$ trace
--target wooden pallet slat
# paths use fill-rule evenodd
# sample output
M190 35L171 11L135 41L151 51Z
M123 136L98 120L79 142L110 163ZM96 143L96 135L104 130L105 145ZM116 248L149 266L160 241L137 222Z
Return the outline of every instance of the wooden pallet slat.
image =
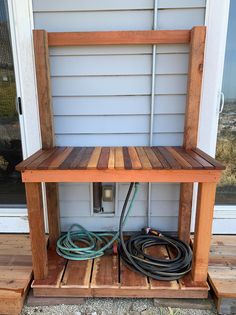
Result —
M60 287L65 288L89 288L90 284L91 271L92 269L93 261L91 260L77 261L70 260L72 261L68 261L66 268Z
M162 281L150 278L149 280L150 284L150 289L166 289L177 290L179 289L179 285L177 281ZM163 259L169 259L169 255L165 245L161 245L163 246L157 245L159 246L154 246L150 247L147 249L147 253L153 256Z
M94 263L93 268L91 282L91 288L119 288L119 266L118 255L106 255L101 257L94 259Z
M149 285L147 277L144 276L139 273L134 271L125 265L121 258L120 261L120 286L121 290L124 289L137 289L135 290L144 289L149 289Z
M45 278L41 279L35 279L33 282L32 287L34 288L38 287L45 288L49 287L50 288L59 288L66 265L67 260L60 256L56 253L55 249L49 249L48 254L48 274Z

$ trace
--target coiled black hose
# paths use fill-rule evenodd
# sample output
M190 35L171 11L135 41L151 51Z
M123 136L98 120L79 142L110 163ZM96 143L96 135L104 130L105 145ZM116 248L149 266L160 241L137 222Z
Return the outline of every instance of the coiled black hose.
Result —
M190 246L179 239L159 233L158 236L156 231L152 230L147 234L141 232L134 235L125 241L123 234L123 219L125 215L127 204L133 188L134 183L131 183L129 189L122 211L120 219L119 232L119 236L120 240L119 245L119 252L122 259L127 266L136 271L151 278L158 280L176 280L182 277L191 270L192 254ZM147 253L146 249L152 246L157 246L160 245L166 245L168 249L172 254L173 258L163 259L152 256Z

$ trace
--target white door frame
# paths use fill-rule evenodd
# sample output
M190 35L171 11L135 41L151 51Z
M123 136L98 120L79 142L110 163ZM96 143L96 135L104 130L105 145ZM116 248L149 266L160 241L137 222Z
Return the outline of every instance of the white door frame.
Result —
M204 64L203 81L201 103L199 130L198 143L198 147L210 155L214 157L216 150L217 135L219 116L219 111L223 74L225 53L227 33L229 10L230 0L207 0L205 23L207 27L207 31ZM236 206L223 206L215 205L214 220L221 219L236 219ZM232 231L227 230L227 221L225 221L221 231L219 229L219 224L214 230L214 223L213 226L213 233L231 233ZM195 218L196 188L195 188L193 214L192 218ZM194 229L194 219L192 219L192 232Z
M16 85L17 97L21 97L22 109L23 115L19 115L21 137L23 156L25 158L37 151L41 146L40 130L37 100L37 94L34 63L34 55L32 35L33 23L32 0L7 0L9 16L11 38L14 67ZM14 232L28 232L27 215L27 211L26 207L7 207L3 208L0 208L0 232L11 232L14 225Z

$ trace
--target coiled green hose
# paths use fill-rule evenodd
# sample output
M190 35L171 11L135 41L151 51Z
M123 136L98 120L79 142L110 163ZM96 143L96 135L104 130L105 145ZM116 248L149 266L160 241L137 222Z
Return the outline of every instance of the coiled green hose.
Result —
M81 260L87 260L99 257L104 255L105 251L111 248L113 242L117 240L119 236L119 232L113 233L108 233L104 232L98 233L94 233L87 230L82 226L78 224L73 224L70 228L68 232L60 237L57 242L57 248L56 250L59 255L67 259L80 261ZM127 212L122 221L123 226L126 222L127 218L132 208L138 192L138 183L134 183L130 185L130 187L123 208L127 208L128 201L132 191L133 185L135 185L135 187ZM77 245L78 241L84 245L82 246Z

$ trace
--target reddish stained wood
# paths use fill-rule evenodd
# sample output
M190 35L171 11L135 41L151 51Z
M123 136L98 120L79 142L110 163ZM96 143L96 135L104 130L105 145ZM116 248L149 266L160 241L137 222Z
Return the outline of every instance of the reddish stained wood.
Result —
M86 147L82 147L77 154L77 155L74 156L74 159L69 166L70 169L78 169L78 166L83 157L84 154L86 150Z
M57 148L55 147L47 150L43 150L43 153L36 158L37 159L32 160L32 162L25 166L27 167L24 168L29 169L37 169L37 168L43 161L49 157L55 152Z
M119 266L118 255L105 255L103 256L95 259L93 269L91 281L91 288L118 288L119 286Z
M53 147L55 143L54 142L53 118L52 101L51 95L50 72L49 61L47 32L43 30L33 30L34 49L35 63L37 82L38 99L40 124L41 131L42 145L43 149Z
M43 150L41 149L39 150L24 160L18 164L16 165L15 169L18 171L24 170L30 163L36 159L41 155L43 154Z
M25 185L27 202L29 223L31 242L32 255L32 259L34 274L34 279L44 279L47 275L48 270L47 263L47 253L45 235L44 218L42 196L41 187L41 183L26 183Z
M123 169L124 167L124 160L122 147L116 147L115 150L115 169Z
M86 169L91 156L94 150L94 147L87 147L85 150L85 151L79 163L78 164L77 168L80 169Z
M163 169L157 170L152 169L140 170L128 170L120 169L108 170L110 169L102 170L75 170L77 169L72 170L66 169L68 170L27 170L22 172L22 178L23 182L46 182L44 181L53 182L107 182L132 182L179 182L181 179L181 182L218 182L220 177L221 171L217 170L183 170L185 169L177 170L167 170Z
M193 281L206 281L207 277L209 254L211 238L211 233L213 216L215 199L216 183L199 183L198 192L197 208L196 215L195 230L193 252L193 258L191 274L192 274Z
M120 261L120 288L121 290L126 288L133 289L148 289L149 287L149 285L147 277L144 276L139 273L136 272L127 267L123 262L121 258Z
M191 149L196 147L197 145L198 130L201 93L202 80L204 57L206 26L196 26L191 31L190 51L189 62L188 81L187 94L187 100L185 118L184 141L184 147L187 149Z
M160 288L167 289L178 290L179 288L178 282L176 281L162 281L150 278L149 279L150 285L150 289ZM152 256L157 257L160 259L169 259L169 255L165 245L159 245L157 246L152 246L150 247L146 250L148 254Z
M210 163L216 168L214 169L224 170L225 168L225 166L221 163L212 157L201 150L197 148L193 149L193 151L199 155Z
M171 167L167 161L164 157L160 152L158 148L159 147L152 147L153 152L155 153L158 159L161 163L165 169L170 169Z
M171 147L167 147L167 149L173 156L183 168L187 169L191 169L193 168L191 164L182 157L178 152L174 150L175 149Z
M70 260L69 260L67 264L65 272L62 281L61 287L68 288L89 288L90 282L91 272L92 270L93 260L76 261Z
M102 45L127 45L168 44L180 44L189 43L190 39L190 30L149 30L147 31L105 31L99 32L52 32L48 33L48 42L49 46L61 46Z
M60 235L60 221L59 200L59 196L58 185L55 183L45 183L46 196L48 221L49 237L49 245L50 247L54 247Z
M78 156L79 153L82 149L82 147L75 147L77 148L73 148L73 149L66 159L63 161L59 167L59 169L70 169L71 164L73 163Z
M214 167L213 165L208 162L200 156L197 154L192 150L188 150L188 152L187 150L188 154L201 164L205 169L213 169Z
M87 169L96 169L97 167L98 162L101 152L101 147L96 147L94 150L90 159L87 166Z
M66 267L66 259L60 256L56 253L55 249L50 249L48 252L48 276L43 279L35 279L33 283L32 287L39 287L43 288L44 287L59 288L65 267Z
M97 169L104 170L102 169L106 169L108 168L108 164L109 158L110 148L108 147L103 147L101 151L101 153L98 161L97 168Z
M158 148L160 152L168 162L172 169L180 169L182 168L180 164L179 163L165 147L160 147Z
M128 147L123 147L124 164L125 169L132 169L132 164L128 149Z
M147 156L146 152L145 152L143 147L136 147L136 150L137 152L142 165L142 168L145 169L152 169L152 166Z
M37 169L49 169L49 167L53 162L54 160L58 161L56 160L60 159L61 154L63 154L66 148L64 147L58 147L60 148L56 148L56 150L48 157L41 162L37 167ZM52 168L53 170L53 167Z
M190 229L191 221L192 205L193 187L193 183L181 183L180 188L180 193L179 210L178 231L178 237L183 241L189 244L190 240Z
M128 147L129 155L131 159L132 167L132 169L142 169L142 165L140 161L135 147Z
M193 158L182 148L178 147L177 147L172 148L180 154L178 155L180 155L187 161L191 164L194 169L202 169L203 167L202 165Z
M114 147L110 147L110 154L108 164L108 169L114 169L115 163L115 149Z
M67 147L63 152L54 158L48 167L50 169L57 169L64 161L69 155L72 152L73 148L71 147Z
M151 147L145 147L144 149L147 156L151 164L154 169L162 169L163 167L157 156L153 151Z

